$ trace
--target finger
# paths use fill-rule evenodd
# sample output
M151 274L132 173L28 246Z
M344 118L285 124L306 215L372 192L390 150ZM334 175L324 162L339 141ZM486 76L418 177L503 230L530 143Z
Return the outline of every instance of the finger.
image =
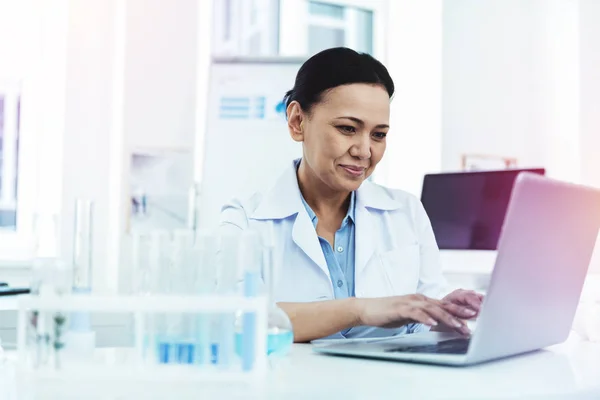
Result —
M441 305L445 310L454 316L460 318L467 319L474 318L478 313L474 310L468 307L461 306L451 303L446 302Z
M444 310L442 306L432 303L428 303L424 309L432 318L446 325L452 329L458 332L463 333L465 328L464 323L457 318L452 315L448 312Z
M411 312L410 312L408 317L416 322L421 323L425 325L432 326L437 326L438 322L427 313L423 310L418 308L416 308Z
M471 330L469 328L465 323L462 327L457 330L457 332L465 336L469 336L471 334Z
M447 300L442 300L430 299L429 302L437 305L443 308L447 311L458 317L463 318L471 318L477 315L477 310L474 310L459 300L463 299Z
M481 299L474 293L469 293L465 295L463 299L466 304L476 311L479 311L481 307Z

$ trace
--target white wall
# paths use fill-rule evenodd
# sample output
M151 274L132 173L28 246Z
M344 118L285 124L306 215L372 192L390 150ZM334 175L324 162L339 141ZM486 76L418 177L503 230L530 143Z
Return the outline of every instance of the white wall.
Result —
M415 1L411 0L394 0L389 2L388 25L388 37L395 39L389 41L386 57L386 65L395 83L396 92L391 104L390 131L388 135L388 145L385 156L385 163L380 166L387 169L383 173L384 183L391 187L400 188L419 196L421 191L423 175L429 172L437 172L441 169L442 128L442 0Z
M600 2L596 0L580 0L579 28L580 38L580 115L582 170L582 179L584 183L600 187L600 61Z
M593 0L579 0L580 66L580 145L582 163L581 170L583 183L600 188L600 59L600 7L600 2ZM596 247L591 266L592 271L600 274L600 238L598 238ZM596 293L600 293L599 289L595 287Z
M195 127L196 81L196 42L197 0L180 0L169 2L162 0L127 0L126 40L125 109L125 131L131 149L172 149L193 151Z
M577 111L579 79L578 62L578 2L574 0L534 0L525 2L518 0L454 0L444 2L443 33L443 135L442 166L444 170L457 170L460 166L460 156L466 153L485 154L516 157L521 167L546 166L549 175L577 181L580 177L578 136L579 118Z

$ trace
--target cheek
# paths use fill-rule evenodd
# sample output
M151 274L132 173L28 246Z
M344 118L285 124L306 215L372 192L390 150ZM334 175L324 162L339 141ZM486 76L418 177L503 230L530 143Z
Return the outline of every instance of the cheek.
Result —
M371 153L371 160L372 166L374 166L382 159L385 152L386 147L386 143L384 142L382 143L376 143L372 146Z
M321 152L328 157L332 157L336 158L341 156L345 154L348 150L350 146L349 146L348 142L344 136L336 132L327 131L323 133L322 139L322 145Z

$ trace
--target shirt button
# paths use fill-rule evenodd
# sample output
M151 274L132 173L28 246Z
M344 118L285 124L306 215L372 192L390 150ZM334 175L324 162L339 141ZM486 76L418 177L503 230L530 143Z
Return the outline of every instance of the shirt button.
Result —
M341 253L341 251L342 253L344 249L342 248L344 247L339 246L338 248L337 246L337 251Z
M338 280L337 282L337 286L340 287L344 286L343 285L343 284L342 280Z

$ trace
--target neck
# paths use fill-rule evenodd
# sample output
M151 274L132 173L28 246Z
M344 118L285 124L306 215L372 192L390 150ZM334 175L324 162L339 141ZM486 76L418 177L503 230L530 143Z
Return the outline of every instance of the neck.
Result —
M350 198L350 192L344 191L334 191L315 175L302 159L298 171L297 175L300 190L305 200L317 216L321 217L322 215L337 216L341 215L343 219L348 209Z

